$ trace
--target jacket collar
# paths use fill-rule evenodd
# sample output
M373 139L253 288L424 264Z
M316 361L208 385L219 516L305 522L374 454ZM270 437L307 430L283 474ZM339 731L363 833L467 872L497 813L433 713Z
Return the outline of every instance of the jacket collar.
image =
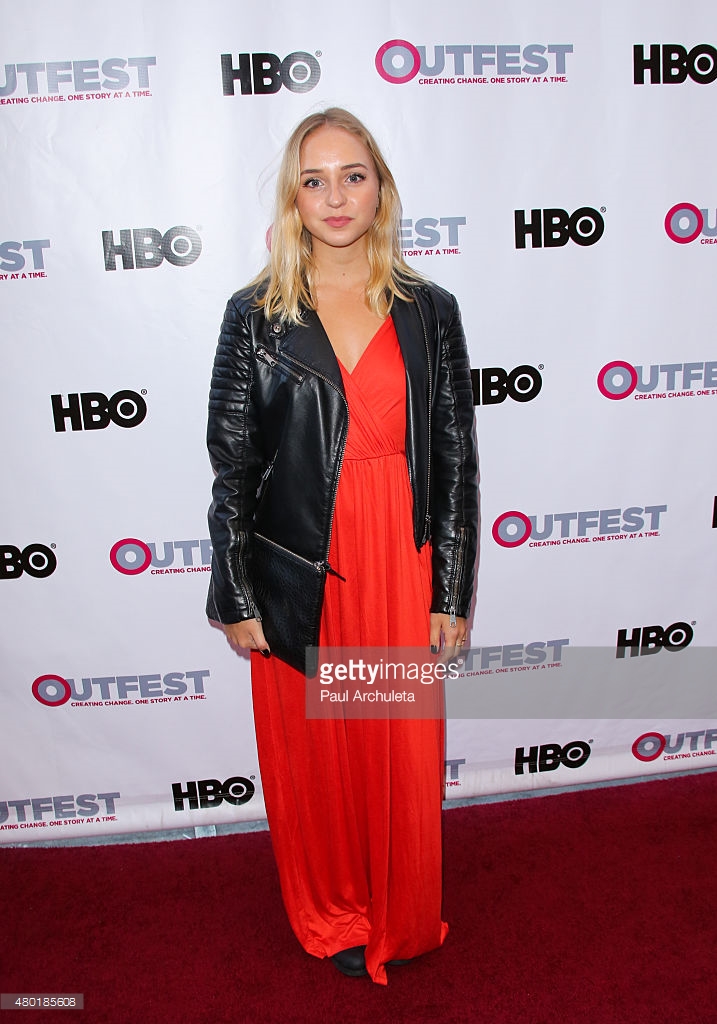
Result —
M302 324L284 326L276 322L267 323L265 328L267 336L278 349L285 352L329 380L334 386L343 392L343 383L340 368L329 339L317 314L312 310L302 310ZM394 299L391 311L408 378L419 395L428 388L428 363L425 315L421 313L418 307L421 300L416 288L413 303L399 298Z
M340 368L329 339L316 312L311 310L302 310L302 325L291 324L285 327L274 322L267 325L267 333L279 350L285 352L324 377L343 392L343 385Z

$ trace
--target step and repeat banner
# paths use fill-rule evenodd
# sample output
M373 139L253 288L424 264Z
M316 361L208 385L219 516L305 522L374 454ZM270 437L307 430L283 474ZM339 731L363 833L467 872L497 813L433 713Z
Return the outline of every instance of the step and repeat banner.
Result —
M460 668L473 697L448 721L447 796L459 798L717 765L717 717L709 658L717 636L715 609L717 346L712 328L717 232L716 142L710 128L717 99L717 16L713 4L607 0L599 5L461 0L448 5L368 0L359 11L338 11L331 3L250 5L218 0L207 6L128 0L110 7L70 0L61 7L5 7L0 58L2 375L3 493L0 544L3 661L0 763L0 841L13 842L219 824L265 815L252 723L248 659L234 653L203 614L211 553L206 521L212 478L204 446L208 380L225 299L264 265L276 169L283 143L298 119L332 104L348 107L373 129L397 178L403 201L403 245L411 265L458 295L471 354L482 479L481 562L469 650Z

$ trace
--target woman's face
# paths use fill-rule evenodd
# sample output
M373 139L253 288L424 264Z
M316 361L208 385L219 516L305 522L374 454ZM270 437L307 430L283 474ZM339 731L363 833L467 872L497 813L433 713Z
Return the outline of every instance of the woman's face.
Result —
M343 249L357 245L365 248L365 236L375 218L379 197L379 181L373 160L368 150L359 138L342 128L325 125L312 132L304 141L300 151L300 181L296 204L302 222L313 238L315 249L321 245Z

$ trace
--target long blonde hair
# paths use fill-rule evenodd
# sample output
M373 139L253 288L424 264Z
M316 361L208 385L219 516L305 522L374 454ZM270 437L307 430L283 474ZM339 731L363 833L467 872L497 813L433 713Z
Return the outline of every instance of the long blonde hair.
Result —
M400 236L401 204L394 179L372 135L358 118L342 108L333 107L308 116L295 128L286 145L277 180L274 220L271 231L271 254L269 263L252 283L256 290L256 301L268 317L299 323L301 306L314 310L312 238L303 225L295 202L300 186L300 151L303 142L311 133L326 125L344 129L359 139L371 154L379 180L379 200L375 218L367 234L367 252L370 270L366 290L367 303L372 312L382 317L387 316L395 296L411 300L406 286L425 279L407 265L402 254Z

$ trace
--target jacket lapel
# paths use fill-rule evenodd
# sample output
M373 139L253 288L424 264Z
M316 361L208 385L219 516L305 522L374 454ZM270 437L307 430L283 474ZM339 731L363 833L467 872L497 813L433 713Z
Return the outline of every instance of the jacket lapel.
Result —
M305 310L303 314L303 325L291 325L278 341L278 349L295 358L318 374L326 378L343 393L343 384L340 369L331 344L316 312Z
M415 301L411 303L395 298L391 311L403 357L406 374L406 454L409 476L412 483L414 499L414 535L418 547L427 534L428 527L423 518L427 513L427 505L419 509L416 503L417 494L428 495L430 454L431 381L426 333L426 313L422 314L419 305L421 298L419 291L414 289Z
M429 391L429 368L424 322L418 308L420 297L416 289L414 303L397 298L393 302L391 312L406 370L408 413L427 407ZM341 372L331 344L316 311L305 310L303 314L303 324L281 329L280 333L273 334L274 324L266 324L267 335L280 350L285 352L328 380L343 392Z
M427 344L424 333L424 323L418 309L418 295L415 301L410 303L398 298L394 300L391 311L405 365L408 383L414 400L425 401L428 391L429 378Z

